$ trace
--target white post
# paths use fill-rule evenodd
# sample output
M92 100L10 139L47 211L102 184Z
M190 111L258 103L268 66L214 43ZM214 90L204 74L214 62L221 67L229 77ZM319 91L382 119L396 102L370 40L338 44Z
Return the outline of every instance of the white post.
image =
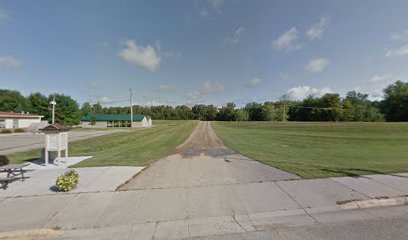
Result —
M48 137L50 136L46 135L45 136L45 149L44 153L45 153L44 155L45 165L48 165L49 161L48 148Z
M61 146L62 148L61 143L61 133L58 133L58 145L57 143L58 147L58 158L56 159L59 159L54 161L60 163L61 153Z
M65 161L69 160L68 159L68 132L66 132L65 135Z

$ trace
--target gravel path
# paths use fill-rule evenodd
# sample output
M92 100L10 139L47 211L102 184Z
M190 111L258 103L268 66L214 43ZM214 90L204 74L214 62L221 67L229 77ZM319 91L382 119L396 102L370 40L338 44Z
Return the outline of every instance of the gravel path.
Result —
M150 189L165 188L194 187L199 187L219 185L242 184L298 179L300 178L295 175L260 163L247 158L226 147L219 139L216 135L209 122L200 122L195 130L187 140L175 150L174 154L171 155L152 164L150 167L121 187L120 190Z

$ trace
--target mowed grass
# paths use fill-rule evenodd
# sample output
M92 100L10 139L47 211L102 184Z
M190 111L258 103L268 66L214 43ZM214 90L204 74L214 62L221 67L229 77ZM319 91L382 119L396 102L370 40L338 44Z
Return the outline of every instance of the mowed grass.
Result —
M144 166L153 160L159 159L171 151L177 146L185 141L191 134L198 122L196 121L154 121L154 127L145 129L132 130L128 132L115 133L108 135L93 138L70 143L69 146L69 156L93 156L93 158L83 161L73 166L76 167L118 166ZM29 160L37 159L42 155L39 149L30 151L8 155L10 159L13 163L20 163Z
M272 122L216 122L212 124L217 134L226 145L246 156L264 163L296 174L304 178L318 178L340 176L350 176L385 173L408 172L408 123L302 123L290 122L286 123Z

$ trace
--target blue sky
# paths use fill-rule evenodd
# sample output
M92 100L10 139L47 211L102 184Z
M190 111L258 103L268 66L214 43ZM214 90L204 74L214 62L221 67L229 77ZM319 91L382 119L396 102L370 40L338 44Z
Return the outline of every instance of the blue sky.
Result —
M172 105L201 103L221 105L231 100L240 105L253 101L273 101L285 94L292 99L300 99L309 94L321 95L327 92L336 92L344 95L349 89L369 93L372 99L381 99L381 89L398 79L406 81L408 72L408 0L321 1L225 0L121 1L0 1L0 88L15 89L27 95L33 92L69 94L80 103L87 101L95 102L99 101L105 105L126 105L130 87L134 92L135 104L146 105L168 104Z

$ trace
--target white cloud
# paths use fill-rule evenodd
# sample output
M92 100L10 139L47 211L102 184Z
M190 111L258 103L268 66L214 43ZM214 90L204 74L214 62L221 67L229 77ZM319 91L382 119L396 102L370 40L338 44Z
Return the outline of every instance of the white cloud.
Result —
M207 7L203 6L204 7L199 8L199 15L202 17L207 17L209 14Z
M227 43L235 44L239 43L242 36L245 31L245 27L243 26L240 27L234 31L233 35L232 36L225 39L224 42Z
M188 100L195 100L200 99L203 95L220 93L224 92L224 86L220 84L219 83L206 81L203 84L199 90L195 90L187 93L186 96Z
M258 85L262 82L262 79L256 77L251 79L245 84L247 87L254 87Z
M203 1L196 1L195 3L195 7L198 12L199 16L209 18L212 12L214 12L220 14L222 13L222 9L224 5L225 1L226 0L205 0Z
M187 99L190 100L196 100L200 98L201 98L202 94L200 91L190 91L192 92L188 92L186 95Z
M389 57L401 56L408 55L408 43L403 45L398 48L390 49L386 50L385 56Z
M220 13L222 12L222 8L223 6L225 1L223 0L208 0L209 3L216 12Z
M157 106L166 105L170 105L174 103L172 100L165 101L157 100L154 100L146 102L146 104L144 105L151 106Z
M372 76L369 80L369 82L374 83L382 82L390 79L391 77L392 76L388 74L386 75L376 75Z
M391 40L396 41L403 41L408 40L408 30L401 30L403 31L393 33L390 38Z
M306 37L310 39L311 40L321 39L324 32L327 28L330 22L330 18L328 17L322 17L319 22L314 24L310 29L306 31Z
M287 50L285 51L297 50L301 48L301 45L295 42L299 38L299 35L298 30L294 27L289 30L285 32L277 39L272 42L272 47L277 50Z
M7 12L1 9L0 10L0 22L5 21L10 19L10 18Z
M156 50L153 46L149 45L145 47L136 45L138 44L133 40L128 40L123 43L127 46L119 52L119 56L124 60L129 63L143 68L149 71L154 72L159 66L161 61L160 50Z
M163 92L165 92L174 90L174 87L166 85L159 85L159 90Z
M284 80L292 80L293 78L290 74L286 73L282 73L281 75L280 73L280 78Z
M310 95L317 96L321 96L327 93L332 93L333 91L329 88L322 88L320 89L316 88L312 88L308 86L299 86L289 89L287 92L287 96L291 99L297 100L301 100L305 98Z
M200 90L203 94L216 93L222 92L224 91L224 87L220 84L218 83L214 83L207 81L205 81L201 89Z
M16 68L20 67L21 64L19 60L11 56L1 56L0 54L0 66L4 66L9 67Z
M311 59L307 65L305 67L306 70L313 73L317 73L321 72L326 68L329 63L329 62L327 59L323 58L313 58L315 59Z
M94 101L92 102L97 102L101 104L107 104L115 102L110 98L106 96L101 96L103 97L98 97L94 98Z

